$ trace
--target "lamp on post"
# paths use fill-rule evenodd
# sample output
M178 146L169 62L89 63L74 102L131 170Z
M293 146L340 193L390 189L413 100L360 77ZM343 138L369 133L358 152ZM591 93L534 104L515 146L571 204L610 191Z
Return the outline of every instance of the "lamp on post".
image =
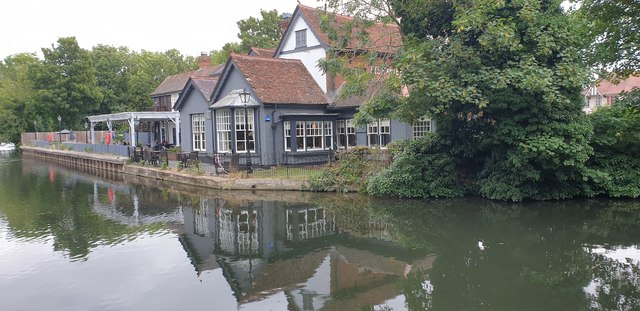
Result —
M85 131L85 144L89 143L88 142L88 122L85 121L84 123Z
M61 142L61 122L62 118L59 114L57 117L57 120L59 124L59 142Z
M252 166L250 153L249 142L249 129L248 116L247 105L249 101L250 97L250 93L244 89L243 89L241 93L239 94L241 102L242 103L244 104L244 108L245 130L245 146L247 154L246 165L247 163L247 173L252 173Z

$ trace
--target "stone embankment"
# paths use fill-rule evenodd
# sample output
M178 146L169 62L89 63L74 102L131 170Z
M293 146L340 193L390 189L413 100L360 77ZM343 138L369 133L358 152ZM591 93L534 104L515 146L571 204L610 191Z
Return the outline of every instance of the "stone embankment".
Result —
M266 178L236 178L216 176L205 174L199 175L190 173L185 170L180 171L172 169L163 169L159 168L128 164L129 159L125 157L109 155L34 147L26 146L21 147L23 155L41 158L60 162L76 166L91 167L119 173L168 182L214 189L233 190L294 190L299 191L304 190L305 181L296 179Z

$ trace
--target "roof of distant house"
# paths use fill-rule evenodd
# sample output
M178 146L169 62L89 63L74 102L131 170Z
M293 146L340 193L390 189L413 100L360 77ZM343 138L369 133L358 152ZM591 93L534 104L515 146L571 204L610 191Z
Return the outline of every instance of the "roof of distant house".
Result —
M258 57L231 53L231 59L233 63L242 73L258 97L263 103L284 104L327 104L327 101L322 90L318 85L300 60L294 60Z
M367 28L369 35L369 39L367 43L354 39L345 46L345 49L352 50L364 50L375 51L383 53L395 53L403 45L400 29L396 24L388 23L382 23L378 22ZM329 39L329 35L320 27L320 21L322 14L326 14L334 18L332 26L338 31L349 22L354 20L353 18L345 15L335 14L299 4L296 10L298 10L305 16L314 32L325 45L335 47L336 43ZM352 34L352 38L357 38L358 28L351 30Z
M602 80L596 83L596 87L599 93L603 96L615 96L623 92L628 92L636 88L640 88L640 76L631 76L624 80L621 80L617 85L608 80Z
M373 98L376 94L383 86L384 81L380 80L375 80L370 82L365 91L363 95L356 95L348 96L344 98L336 97L334 101L331 105L331 108L335 109L350 108L356 108L361 106L367 100ZM345 83L343 83L338 89L337 94L339 94L340 90L344 87Z
M180 110L193 90L198 90L206 100L206 102L210 102L214 90L217 83L219 79L219 76L211 77L199 77L190 77L185 85L184 90L183 88L182 93L174 105L173 109Z
M207 101L210 101L214 90L219 78L219 76L217 77L191 77L191 79L193 83L204 96L205 97Z
M252 47L250 53L249 51L249 55L259 57L264 57L271 58L273 57L275 53L275 49L268 49L262 48Z
M182 91L190 77L208 77L219 76L224 68L224 65L217 65L217 66L201 68L193 71L182 73L177 74L166 77L165 79L151 94L152 98L154 96L167 94L174 93Z

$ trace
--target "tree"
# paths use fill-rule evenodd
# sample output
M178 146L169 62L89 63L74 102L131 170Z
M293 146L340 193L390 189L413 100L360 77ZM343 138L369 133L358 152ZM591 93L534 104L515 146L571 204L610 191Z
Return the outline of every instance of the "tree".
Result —
M260 12L262 19L251 17L237 22L239 30L238 37L241 41L241 51L248 52L252 47L263 48L274 48L278 43L281 37L281 30L280 23L282 19L280 17L276 9L269 11L261 10Z
M437 142L433 152L441 152L443 157L453 157L460 186L465 184L468 191L493 199L510 200L567 198L582 195L595 195L606 174L591 169L585 164L593 151L588 143L591 135L591 126L582 111L581 87L587 82L587 71L580 54L582 43L577 26L561 8L561 0L537 1L436 0L406 1L374 1L391 5L392 20L399 20L405 39L404 47L395 55L393 65L401 74L400 83L394 82L390 87L396 92L382 92L383 96L366 103L358 113L362 119L386 116L410 122L423 115L430 115L437 125ZM399 96L402 84L411 90L409 97Z
M589 116L594 128L594 134L590 144L594 150L594 155L590 160L590 165L608 174L612 181L607 183L605 188L606 194L612 197L630 197L635 198L640 197L640 160L638 156L640 152L640 89L629 93L622 94L611 107L601 107Z
M283 20L280 16L276 9L270 11L260 10L261 18L250 17L246 19L241 20L236 23L239 29L237 35L241 42L230 42L225 44L221 50L214 50L210 52L211 56L212 64L224 64L229 59L230 53L248 53L252 47L270 49L275 48L280 40L282 30L280 24Z
M249 52L243 49L241 44L236 42L232 42L230 43L226 43L221 50L215 50L211 51L211 63L215 65L216 64L225 64L229 58L231 53L245 53Z
M74 37L58 38L58 45L51 48L43 48L44 61L39 65L31 67L30 76L34 84L36 106L39 112L43 116L44 120L51 129L58 129L56 118L57 114L62 116L62 127L81 128L84 121L85 116L95 114L98 110L102 97L96 82L96 71L93 65L89 51L80 48Z
M163 53L144 51L132 55L132 66L130 75L127 83L129 92L127 98L129 104L124 109L130 111L140 111L144 110L153 104L150 95L157 86L168 76L197 69L197 64L194 57L185 57L176 50L172 49Z
M599 69L612 70L617 73L617 77L623 77L640 70L640 2L633 0L584 0L579 10L580 15L590 23L588 29L588 37L591 42L588 52L589 60L592 65Z
M130 100L130 91L129 84L134 66L132 62L133 54L125 47L116 47L104 45L97 45L91 50L91 55L96 72L96 82L103 95L97 112L102 114L127 111L131 105Z
M28 76L28 71L31 65L39 63L39 61L35 55L31 54L16 54L18 55L9 56L0 62L0 141L10 141L16 143L20 141L20 134L26 131L33 130L33 126L34 122L39 123L40 119L33 107L33 86Z

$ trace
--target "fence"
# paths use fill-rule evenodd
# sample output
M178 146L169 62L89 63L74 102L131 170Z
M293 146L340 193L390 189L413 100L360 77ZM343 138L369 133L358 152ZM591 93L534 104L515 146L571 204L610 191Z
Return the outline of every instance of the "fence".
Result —
M295 153L287 153L275 154L271 153L259 155L255 154L248 155L243 153L238 154L218 153L213 155L205 154L198 154L199 163L215 166L218 172L234 173L239 172L249 172L256 177L283 177L290 178L316 176L326 169L326 165L336 161L340 156L343 151L332 151L328 152L315 154ZM381 166L385 166L389 164L389 154L385 151L372 153L368 152L360 154L367 161L378 162ZM251 163L251 170L248 168Z

